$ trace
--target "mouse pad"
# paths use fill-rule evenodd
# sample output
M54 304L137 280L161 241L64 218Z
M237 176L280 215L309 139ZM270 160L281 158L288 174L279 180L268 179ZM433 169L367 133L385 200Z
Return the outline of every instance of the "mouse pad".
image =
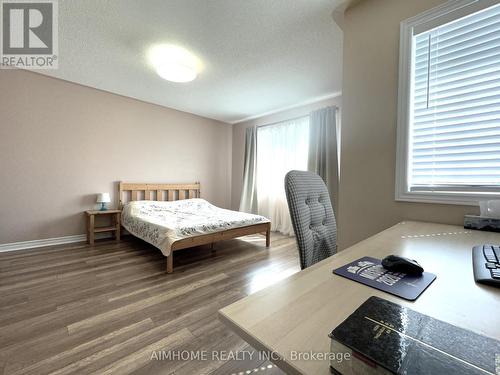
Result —
M359 259L334 270L333 273L335 274L383 291L411 301L416 300L421 293L435 280L436 275L428 272L423 272L423 274L418 276L397 272L392 272L385 269L381 264L381 260L370 257L364 257Z

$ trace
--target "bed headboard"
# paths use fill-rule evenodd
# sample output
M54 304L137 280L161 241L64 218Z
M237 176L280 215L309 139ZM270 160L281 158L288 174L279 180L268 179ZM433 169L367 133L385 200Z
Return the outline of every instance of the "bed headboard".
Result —
M118 193L120 210L127 201L145 200L170 201L192 198L199 198L201 195L199 182L183 184L167 184L145 183L131 183L119 182L119 189Z

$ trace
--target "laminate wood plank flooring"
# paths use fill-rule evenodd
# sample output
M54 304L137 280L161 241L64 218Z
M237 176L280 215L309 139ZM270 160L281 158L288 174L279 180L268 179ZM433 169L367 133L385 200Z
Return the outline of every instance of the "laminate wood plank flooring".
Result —
M247 374L277 375L284 374L219 321L217 313L219 309L252 293L275 283L300 270L295 239L273 233L271 249L265 248L265 237L257 235L249 236L216 244L214 253L207 245L175 252L173 274L166 274L166 260L159 250L136 238L127 235L120 243L110 240L97 241L95 245L73 244L4 253L0 253L0 375L59 374Z

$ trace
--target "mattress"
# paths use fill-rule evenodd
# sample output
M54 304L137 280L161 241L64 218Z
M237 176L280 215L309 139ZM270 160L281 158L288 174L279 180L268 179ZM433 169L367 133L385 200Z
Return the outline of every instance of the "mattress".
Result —
M175 201L134 201L126 203L122 211L122 224L129 232L160 249L165 256L170 255L172 244L176 241L191 237L224 231L229 229L270 222L268 218L262 216L224 209L215 206L203 199L197 198Z

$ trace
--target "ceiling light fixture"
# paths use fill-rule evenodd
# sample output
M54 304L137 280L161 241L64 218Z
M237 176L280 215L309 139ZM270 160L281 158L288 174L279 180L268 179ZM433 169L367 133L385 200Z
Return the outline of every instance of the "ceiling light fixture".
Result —
M202 67L201 61L193 54L184 48L170 44L161 44L151 48L148 55L150 62L155 69L158 75L164 79L174 82L190 82L196 78Z

